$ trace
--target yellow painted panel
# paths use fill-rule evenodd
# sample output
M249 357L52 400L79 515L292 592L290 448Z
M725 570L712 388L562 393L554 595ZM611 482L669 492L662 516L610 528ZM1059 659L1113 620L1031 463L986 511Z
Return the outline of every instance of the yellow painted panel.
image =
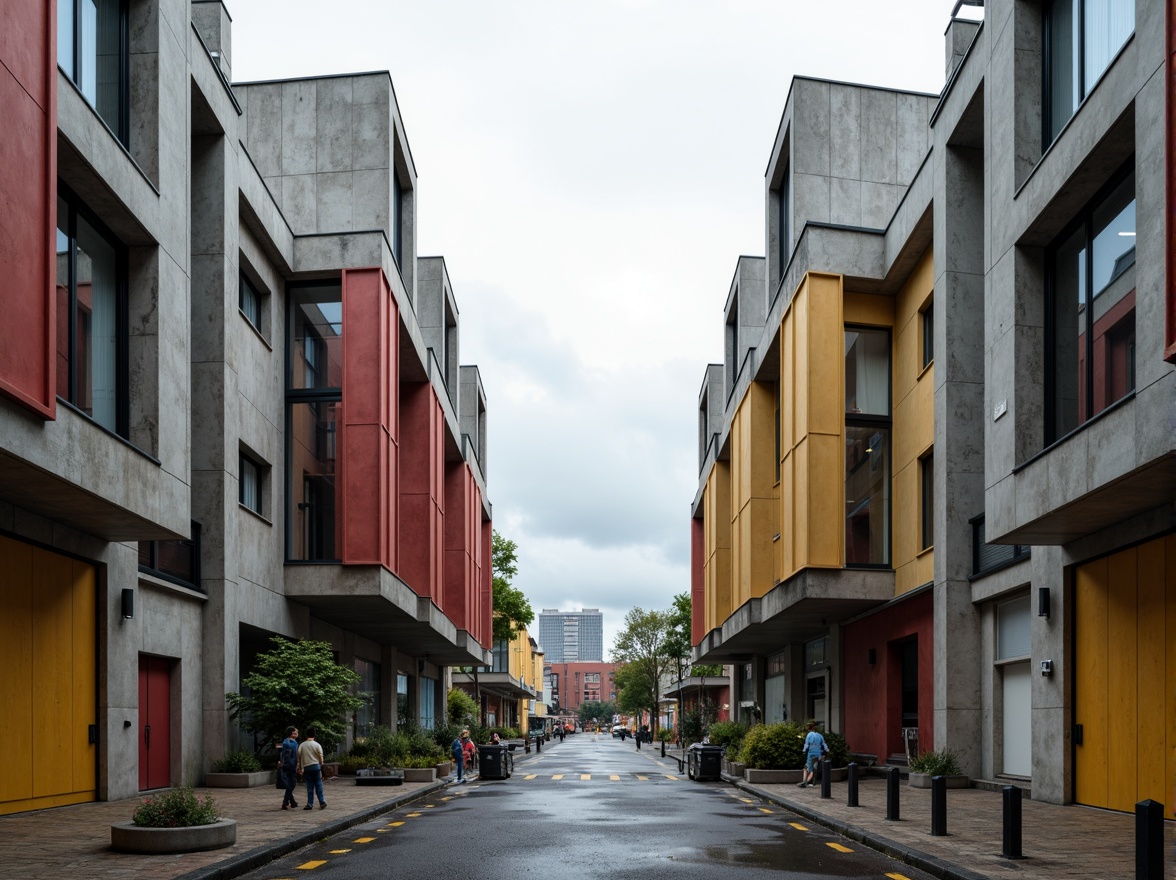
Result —
M809 503L810 481L809 440L803 437L797 444L793 453L794 485L791 531L793 550L793 566L782 570L782 577L786 579L810 563L809 552L809 528L813 525L808 511Z
M97 723L96 638L96 613L97 591L95 568L87 564L73 560L71 564L73 611L72 619L73 673L73 729L68 736L73 745L73 791L93 790L95 786L96 762L96 746L89 742L89 725Z
M69 741L72 718L72 638L71 561L65 557L35 548L33 556L33 692L36 696L33 709L34 771L34 797L69 792L73 785L72 752Z
M792 445L798 444L809 431L809 396L810 392L809 371L811 360L809 349L809 318L808 311L810 280L807 276L796 294L790 308L793 347L791 360L793 372L793 428Z
M776 523L776 504L774 498L756 498L750 503L748 511L751 519L749 564L750 570L749 598L758 598L763 596L775 585L774 537L777 532Z
M1165 713L1166 747L1166 771L1164 777L1170 787L1166 789L1167 796L1163 801L1168 807L1168 816L1176 819L1176 695L1171 688L1171 683L1176 681L1176 535L1169 535L1161 541L1165 548L1166 617L1165 635L1166 657L1166 674L1163 679L1166 708Z
M1077 568L1075 572L1075 674L1076 678L1074 719L1083 729L1083 743L1075 747L1075 798L1079 803L1104 806L1107 802L1107 754L1108 742L1107 719L1107 560L1103 559Z
M1137 691L1138 676L1137 651L1138 614L1137 609L1137 551L1132 549L1111 555L1108 560L1107 586L1108 608L1108 746L1107 761L1108 783L1108 807L1119 810L1132 810L1136 799Z
M889 296L857 293L845 293L844 298L844 323L882 327L893 327L895 318L894 299Z
M1154 541L1140 546L1136 551L1138 560L1138 671L1135 699L1138 710L1138 734L1134 745L1138 763L1132 803L1148 798L1169 804L1166 781L1171 782L1171 777L1162 776L1156 769L1165 767L1169 745L1164 727L1166 704L1170 697L1171 686L1157 688L1156 682L1173 681L1165 678L1165 552L1163 541Z
M844 522L845 516L844 504L843 451L844 443L840 435L812 434L808 439L809 490L807 499L808 533L808 565L840 567L843 563Z
M894 472L892 479L893 504L892 509L892 548L894 564L896 569L914 562L915 555L923 548L916 546L921 543L921 522L919 518L919 469L908 461L905 465Z
M807 432L812 433L839 434L843 432L844 418L844 322L842 312L842 288L840 276L810 276L808 307L808 360L803 364L807 373L808 391Z
M794 531L798 526L795 515L795 500L796 484L794 473L795 455L791 449L786 448L781 470L780 495L778 505L781 538L777 543L777 578L782 579L795 569Z
M774 383L753 382L748 393L751 409L748 427L752 452L751 469L751 495L759 497L773 496L776 479L776 389Z
M32 718L32 546L0 536L0 668L5 672L0 677L0 718L4 719L9 734L5 737L6 765L0 776L0 813L12 812L22 807L12 807L11 802L24 801L32 796L33 737Z
M780 372L779 379L781 386L781 445L783 454L794 445L795 439L795 364L795 345L794 334L795 322L790 308L782 320L780 334Z

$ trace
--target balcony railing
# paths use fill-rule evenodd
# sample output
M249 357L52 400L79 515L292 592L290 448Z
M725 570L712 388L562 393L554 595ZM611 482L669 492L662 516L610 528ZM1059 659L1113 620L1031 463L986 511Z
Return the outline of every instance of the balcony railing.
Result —
M139 568L140 572L196 590L203 592L200 573L200 524L192 520L191 527L192 540L139 541Z

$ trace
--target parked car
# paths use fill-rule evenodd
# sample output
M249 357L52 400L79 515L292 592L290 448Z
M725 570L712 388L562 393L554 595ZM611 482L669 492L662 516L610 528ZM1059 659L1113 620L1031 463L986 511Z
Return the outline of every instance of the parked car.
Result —
M612 738L623 738L627 735L628 729L623 725L617 724L612 726L611 731Z

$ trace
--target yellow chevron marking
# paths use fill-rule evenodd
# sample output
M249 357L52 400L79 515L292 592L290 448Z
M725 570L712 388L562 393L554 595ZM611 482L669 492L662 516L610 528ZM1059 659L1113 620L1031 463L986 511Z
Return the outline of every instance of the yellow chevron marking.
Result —
M327 863L327 860L314 860L301 864L303 865L296 866L296 869L301 870L310 870Z
M891 880L911 880L903 875L896 873L888 873L884 876L891 878Z
M421 816L422 814L418 812L413 812L415 813L410 813L406 814L407 819L408 818L416 818Z
M793 822L794 823L789 823L792 827L796 829L801 831L805 831L810 830L805 826L801 825L801 824ZM906 878L903 879L906 880Z
M355 843L365 844L371 842L377 838L371 837L362 837L352 841Z
M839 852L848 853L853 852L853 850L840 844L832 842L827 842L827 846Z
M330 850L330 854L346 854L352 851L349 849L338 849L334 850Z
M403 821L397 821L388 823L387 827L399 827L405 824Z

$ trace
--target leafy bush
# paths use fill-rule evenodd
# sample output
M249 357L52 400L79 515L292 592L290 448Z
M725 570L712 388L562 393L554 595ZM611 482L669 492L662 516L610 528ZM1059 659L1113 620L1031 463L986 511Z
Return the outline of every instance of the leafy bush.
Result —
M831 767L845 767L849 762L850 751L847 741L842 734L835 732L822 732L829 750L827 756Z
M711 744L725 747L728 754L733 756L738 754L749 728L746 724L734 721L712 722L707 731L707 735Z
M663 727L658 729L656 736L657 741L662 742L673 742L675 739L675 733L672 729Z
M344 760L350 765L352 761L360 761L359 767L370 766L384 766L401 768L412 767L427 767L439 763L448 756L448 742L444 749L435 741L432 734L414 727L394 732L386 726L375 726L366 738L357 740Z
M803 750L803 741L805 733L799 725L793 722L755 725L746 732L740 752L740 761L752 769L799 769L804 765Z
M467 727L471 729L478 719L478 706L473 697L468 694L462 689L454 687L449 690L447 696L447 720L451 726Z
M358 756L353 754L349 754L339 758L338 762L339 766L339 773L342 775L355 775L357 770L379 765L366 756Z
M227 753L224 757L213 762L212 771L218 773L251 773L260 772L263 768L256 755L251 752L242 750Z
M937 751L927 751L922 753L911 762L909 769L913 772L929 774L935 776L962 775L958 755L949 748Z
M197 798L191 787L181 786L147 798L136 808L132 817L133 824L143 827L164 828L191 827L212 824L218 821L217 806L210 795L202 801Z

